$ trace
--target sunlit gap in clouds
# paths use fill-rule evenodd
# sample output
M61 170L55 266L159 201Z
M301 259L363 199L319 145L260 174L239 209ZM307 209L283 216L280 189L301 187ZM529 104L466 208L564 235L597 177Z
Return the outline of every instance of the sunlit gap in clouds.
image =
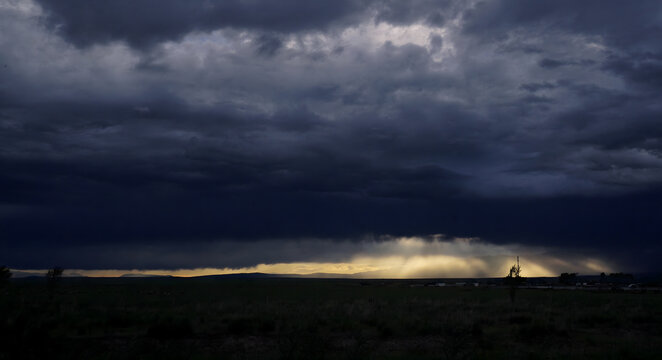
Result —
M64 274L100 277L112 277L126 275L168 275L185 277L259 272L269 274L331 276L361 278L427 278L500 277L506 275L516 256L520 256L524 277L555 276L562 272L578 272L584 274L594 274L613 271L616 267L607 260L583 255L579 253L564 253L550 247L537 247L512 244L500 245L488 243L476 238L446 238L441 235L425 237L381 237L377 239L358 241L338 241L326 240L286 241L281 251L288 254L274 257L272 262L264 262L248 266L206 266L198 268L158 269L116 269L96 270L70 269ZM223 264L223 254L228 257L243 253L257 253L258 249L266 250L275 242L266 240L255 242L235 242L218 249L218 264ZM321 249L336 249L337 253L319 256L305 251L312 246ZM232 247L234 254L227 254L225 249ZM215 250L201 249L201 253ZM292 261L280 261L276 259L289 259ZM281 239L276 245L284 243ZM195 256L193 252L187 256Z

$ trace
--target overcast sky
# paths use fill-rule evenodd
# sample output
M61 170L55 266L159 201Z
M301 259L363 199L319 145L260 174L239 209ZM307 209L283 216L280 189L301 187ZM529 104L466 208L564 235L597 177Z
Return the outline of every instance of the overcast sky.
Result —
M0 0L0 262L14 268L138 269L245 268L278 263L349 263L381 256L401 256L407 239L418 239L416 254L470 258L531 253L550 270L662 271L662 84L662 1L575 1L223 0L188 1L170 0L111 1L99 0ZM470 238L473 251L457 245Z

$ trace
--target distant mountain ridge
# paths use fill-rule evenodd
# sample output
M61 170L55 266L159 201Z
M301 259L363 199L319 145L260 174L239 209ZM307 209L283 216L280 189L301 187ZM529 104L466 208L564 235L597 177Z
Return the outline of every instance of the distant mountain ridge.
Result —
M256 272L252 273L240 273L222 274L208 275L194 276L191 278L269 278L284 277L288 277L288 275L276 274L271 274Z
M123 278L146 278L165 277L173 277L170 275L163 275L153 274L133 273L128 273L120 276L118 277Z

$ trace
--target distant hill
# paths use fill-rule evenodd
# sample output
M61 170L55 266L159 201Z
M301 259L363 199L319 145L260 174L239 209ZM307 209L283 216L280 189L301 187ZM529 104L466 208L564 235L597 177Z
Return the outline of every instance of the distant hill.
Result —
M364 275L372 273L341 274L333 273L323 273L301 274L270 274L257 272L255 273L240 273L226 274L212 275L196 276L195 278L268 278L308 278L331 279L339 279L343 278L345 279L362 278L367 277Z
M44 277L45 273L32 272L16 270L11 270L13 279L14 278L18 278L37 277Z
M149 278L168 277L173 277L170 275L160 275L152 274L132 273L128 273L120 276L120 278Z
M193 278L251 278L270 278L287 277L287 275L275 274L269 274L256 272L254 273L238 273L228 274L210 275L196 276Z

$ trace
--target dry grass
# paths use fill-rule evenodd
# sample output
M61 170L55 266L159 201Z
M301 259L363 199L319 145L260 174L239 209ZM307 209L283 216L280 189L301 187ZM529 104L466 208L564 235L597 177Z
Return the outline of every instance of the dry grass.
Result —
M152 359L372 359L591 359L656 358L662 351L662 294L591 293L574 291L520 290L513 305L506 289L468 288L411 288L403 281L373 282L368 287L351 280L244 279L238 280L131 279L127 280L108 280L64 281L54 290L37 281L14 282L10 287L0 290L0 331L5 334L0 341L0 359L124 359L129 358Z

